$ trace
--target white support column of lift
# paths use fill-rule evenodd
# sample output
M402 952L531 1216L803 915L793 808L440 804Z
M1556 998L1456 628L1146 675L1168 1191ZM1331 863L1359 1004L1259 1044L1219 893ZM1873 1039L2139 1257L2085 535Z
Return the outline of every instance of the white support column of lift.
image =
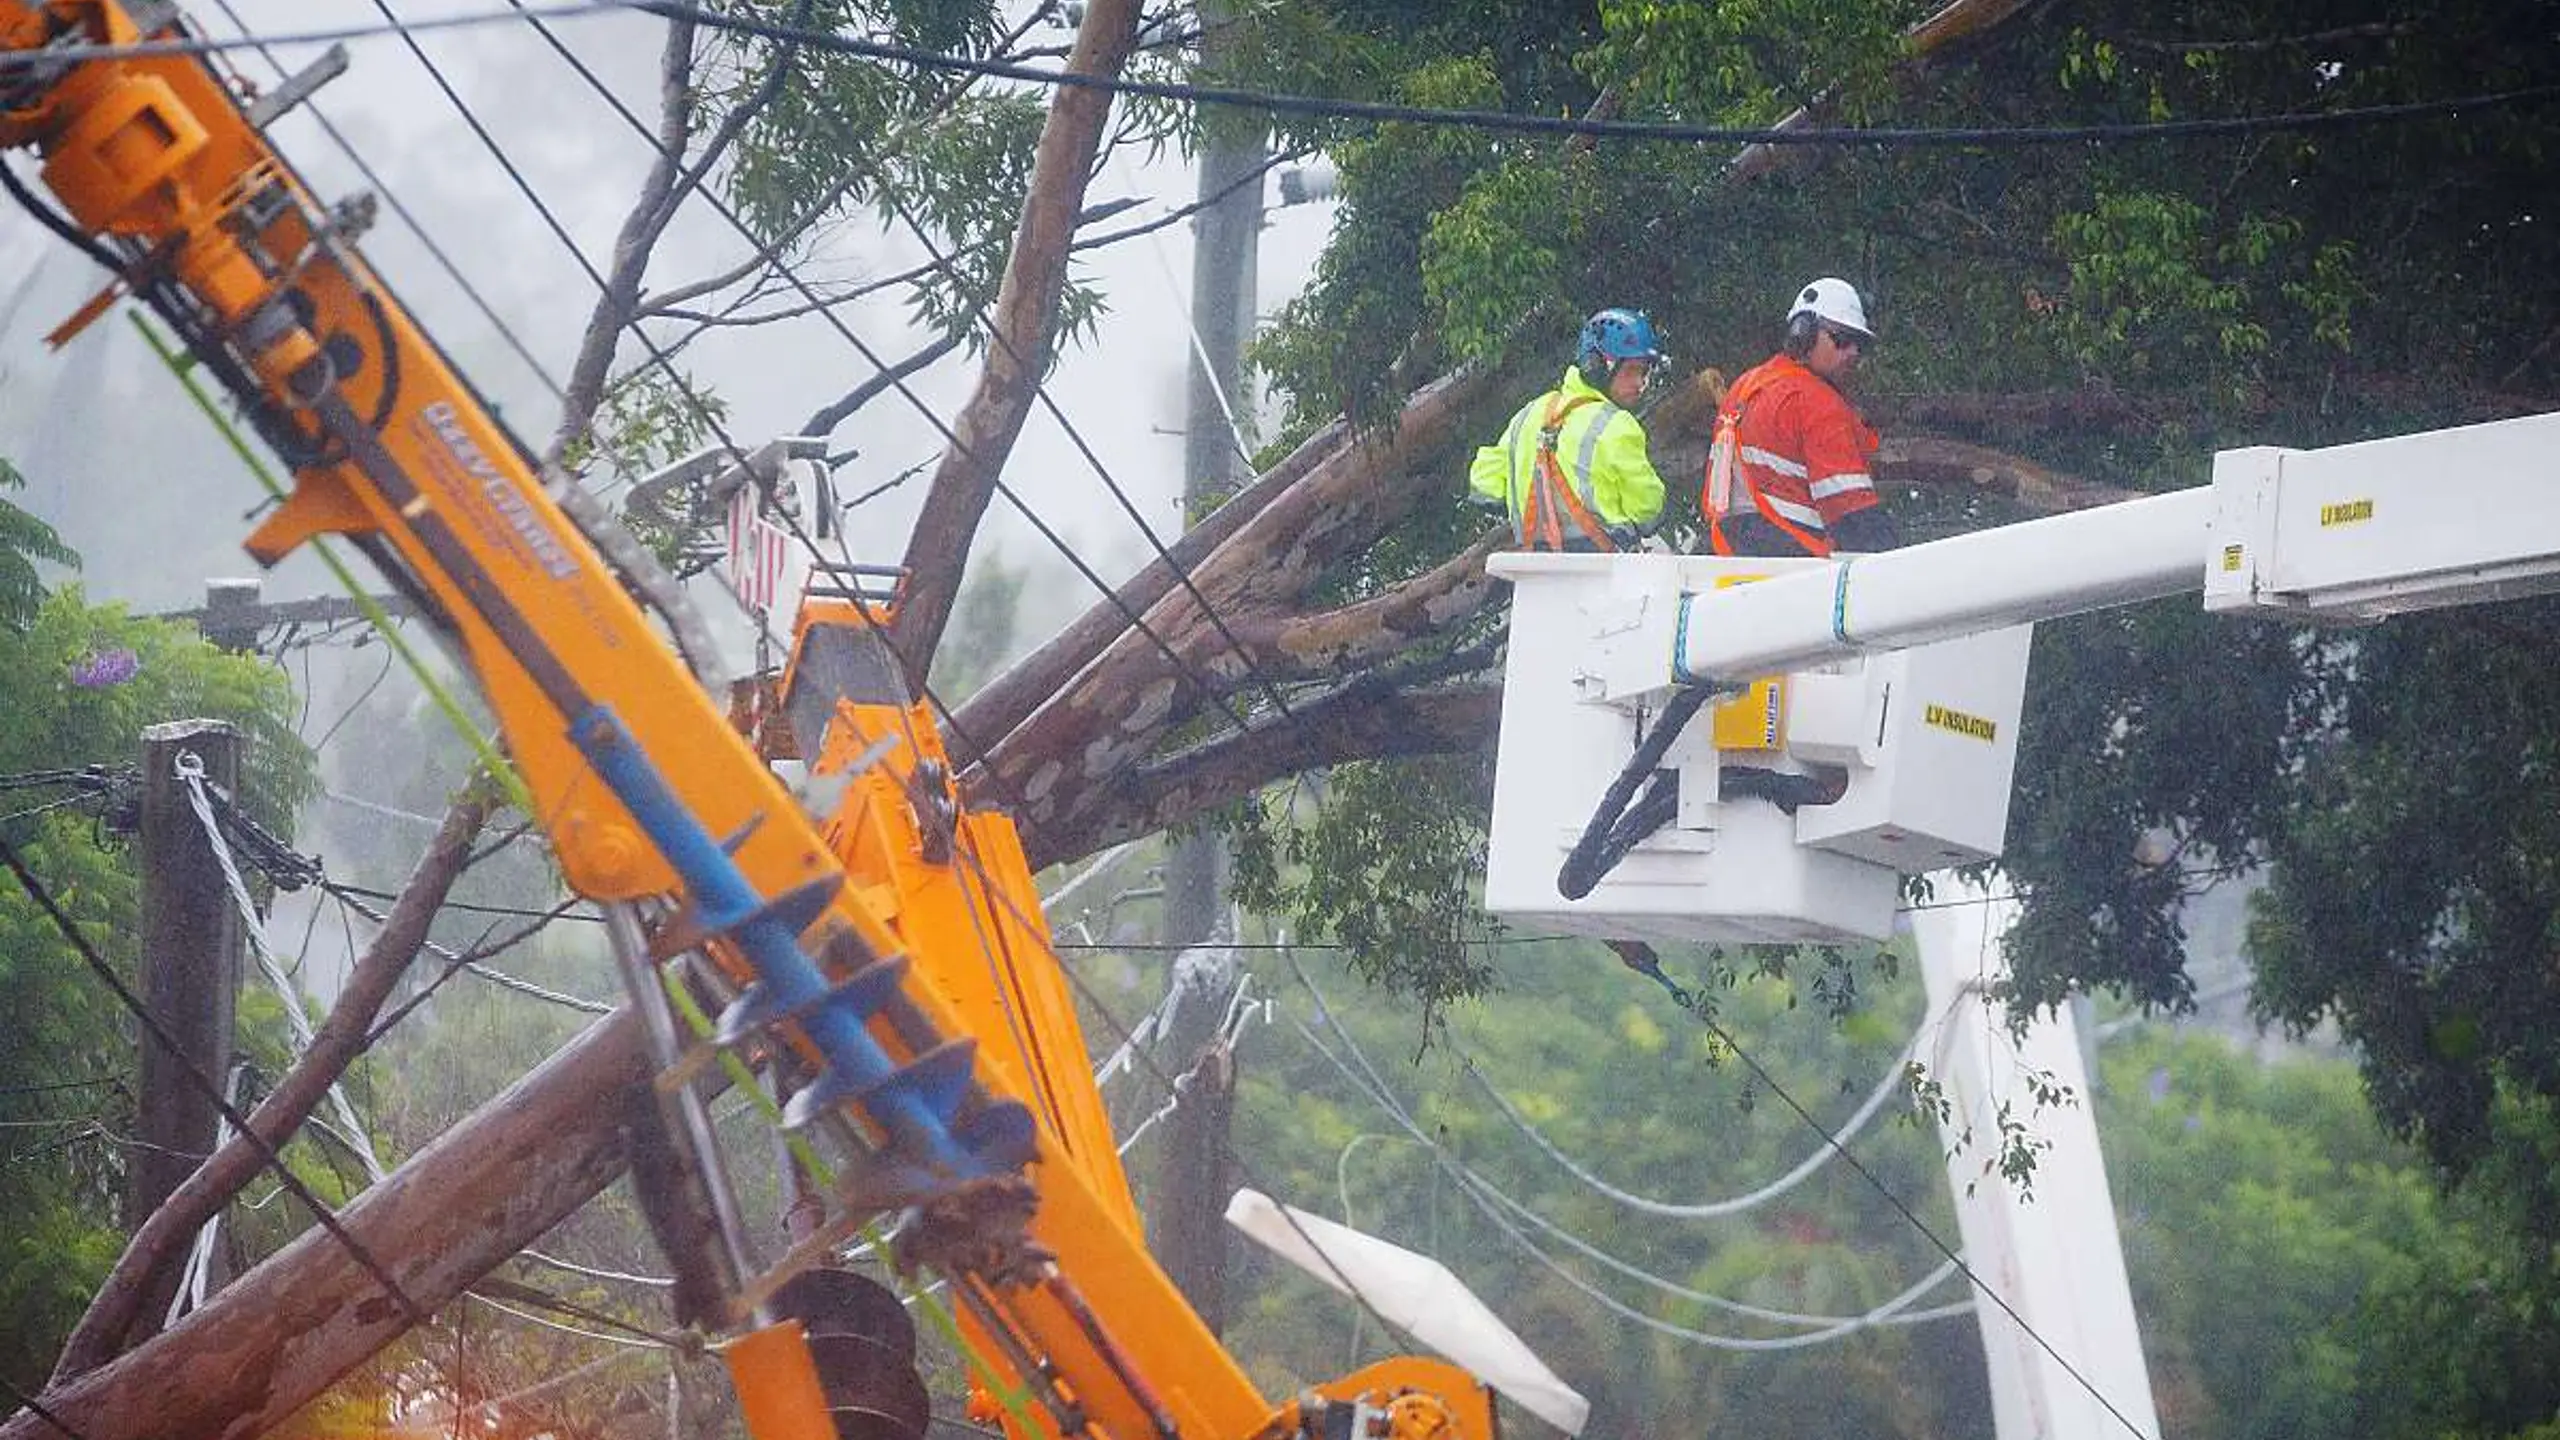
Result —
M1997 857L2002 848L2032 622L2199 590L2208 610L2350 622L2560 589L2560 414L2312 450L2246 449L2217 456L2212 485L1840 561L1732 561L1693 556L1504 554L1488 567L1515 584L1486 883L1486 909L1528 927L1621 939L1830 943L1889 934L1903 876ZM1992 972L2007 912L1960 905L1913 914L1934 1014L1950 1017L1930 1065L1977 1130L2033 1067L2081 1096L2080 1107L2035 1117L2045 1153L2028 1203L1995 1176L1973 1185L1979 1150L1950 1159L1966 1251L1976 1272L2059 1357L2044 1350L1996 1303L1980 1306L2001 1440L2158 1434L2078 1049L2065 1016L2032 1027L2017 1047L1965 986ZM1596 806L1674 692L1703 684L1739 694L1759 677L1782 677L1726 734L1702 712L1659 763L1679 777L1677 814L1578 900L1558 892L1557 872ZM1846 774L1843 798L1786 814L1764 799L1724 795L1735 766L1799 774L1819 768Z
M2092 1109L2093 1100L2071 1011L2066 1007L2013 1034L1991 993L2008 969L2000 946L2017 906L1945 875L1938 878L1932 908L1911 913L1929 1009L1916 1053L1952 1108L1940 1131L1965 1256L1978 1277L1975 1312L1989 1374L1996 1434L2004 1440L2162 1440ZM1984 1165L1996 1155L1998 1113L2006 1103L2043 1144L2028 1196ZM2061 1108L2035 1109L2028 1078L2037 1071L2069 1090L2071 1101ZM1992 1292L2034 1327L2032 1335L1984 1291Z

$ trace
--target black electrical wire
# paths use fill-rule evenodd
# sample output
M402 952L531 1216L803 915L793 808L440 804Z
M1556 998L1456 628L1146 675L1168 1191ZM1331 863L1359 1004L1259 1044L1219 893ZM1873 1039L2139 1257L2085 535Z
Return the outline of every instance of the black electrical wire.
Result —
M1214 685L1205 682L1192 665L1146 623L1097 572L998 475L991 479L992 489L1001 496L1099 592L1131 628L1151 642L1189 683L1205 696L1209 696L1239 730L1250 729L1250 720ZM573 69L632 129L663 156L664 148L653 131L578 57L538 20L531 22L537 34L541 34ZM776 258L773 268L800 294L818 307L816 313L864 359L883 375L891 373L891 365L841 319L791 267ZM946 443L964 455L973 453L966 441L899 376L891 384L903 399L942 435ZM735 208L713 192L705 190L698 193L738 235L754 243L756 235ZM636 319L625 325L649 349L670 376L675 372L643 334ZM976 756L985 757L988 748L954 724L953 732ZM795 520L790 527L806 551L824 558L813 540L801 531ZM927 697L949 722L953 712L927 689ZM1127 498L1105 470L1104 478L1126 506ZM922 673L899 654L900 665L910 674Z
M943 53L885 41L867 40L709 10L680 0L630 0L632 9L842 54L935 70L1194 104L1315 118L1419 124L1507 133L1689 143L1856 147L2009 147L2080 144L2111 141L2221 137L2312 130L2444 116L2560 99L2560 85L2544 85L2440 100L2265 116L2140 123L2034 127L1742 128L1533 115L1347 100L1086 74Z
M126 267L121 259L36 195L4 160L0 160L0 185L46 229L110 272L121 275Z
M148 39L122 44L70 44L0 51L0 75L23 69L164 56L205 56L265 46L308 45L525 22L521 7L503 11L478 11L382 25L355 25L301 30L255 37L215 38L197 35ZM634 0L572 0L542 7L537 13L550 20L575 19L642 9Z
M1676 790L1654 778L1657 765L1693 716L1713 696L1710 687L1703 685L1683 689L1664 706L1652 727L1610 786L1563 864L1558 877L1558 890L1567 899L1582 899L1634 845L1669 820L1676 806ZM1632 814L1628 808L1639 786L1654 782Z
M293 1171L278 1151L227 1098L221 1085L215 1081L99 953L5 837L0 837L0 865L5 865L96 976L164 1049L177 1059L190 1082L276 1174L281 1184L310 1210L314 1218L386 1292L412 1326L426 1324L427 1315L372 1253L345 1228L331 1209Z
M73 1427L56 1412L4 1378L0 1378L0 1396L28 1411L70 1440L88 1440L84 1433Z
M1913 1227L1915 1231L1956 1268L1982 1297L1986 1297L2137 1440L2151 1439L2077 1367L2027 1321L2011 1303L1969 1266L1958 1251L1950 1245L1797 1099L1753 1054L1743 1048L1699 997L1661 970L1658 954L1645 942L1606 942L1628 968L1656 982L1721 1043L1741 1059L1752 1074Z

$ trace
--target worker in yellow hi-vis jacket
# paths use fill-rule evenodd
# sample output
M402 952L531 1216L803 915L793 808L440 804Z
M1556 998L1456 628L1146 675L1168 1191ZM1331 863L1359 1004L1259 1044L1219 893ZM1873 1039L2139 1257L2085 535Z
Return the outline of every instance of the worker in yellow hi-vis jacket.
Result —
M1654 327L1642 312L1614 307L1594 314L1582 327L1575 361L1556 388L1531 400L1513 415L1499 443L1479 448L1470 469L1471 489L1486 500L1506 505L1522 549L1608 552L1630 548L1660 518L1666 488L1649 460L1643 426L1629 410L1663 360Z

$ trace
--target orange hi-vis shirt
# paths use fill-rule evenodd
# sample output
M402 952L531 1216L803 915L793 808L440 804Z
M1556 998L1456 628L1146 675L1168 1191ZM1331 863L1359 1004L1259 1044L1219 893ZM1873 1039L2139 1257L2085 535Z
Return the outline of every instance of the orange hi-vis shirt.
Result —
M1739 377L1727 390L1709 459L1701 509L1716 530L1722 554L1721 521L1731 515L1756 511L1814 555L1830 554L1829 529L1841 518L1879 503L1870 468L1881 439L1839 390L1792 357L1781 354Z

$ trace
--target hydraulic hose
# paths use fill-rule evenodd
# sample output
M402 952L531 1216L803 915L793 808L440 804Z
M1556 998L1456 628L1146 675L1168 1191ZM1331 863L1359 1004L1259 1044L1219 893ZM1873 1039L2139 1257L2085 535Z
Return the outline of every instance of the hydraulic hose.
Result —
M1583 899L1635 844L1670 820L1676 809L1676 778L1654 776L1660 761L1691 719L1713 694L1711 686L1701 685L1681 691L1666 706L1618 776L1613 780L1559 872L1558 889L1566 899ZM1654 782L1631 815L1628 807L1649 779Z

